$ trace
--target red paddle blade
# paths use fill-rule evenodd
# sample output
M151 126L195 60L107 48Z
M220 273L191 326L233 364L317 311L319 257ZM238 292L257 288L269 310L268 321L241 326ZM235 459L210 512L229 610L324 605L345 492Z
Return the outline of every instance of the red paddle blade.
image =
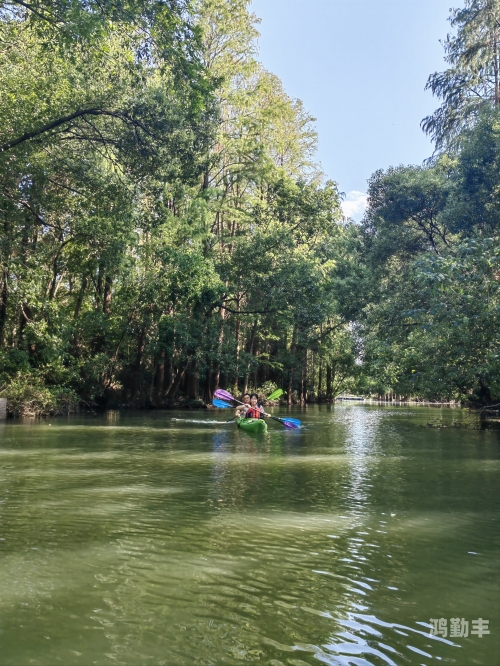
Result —
M234 400L233 396L226 391L221 389L219 389L214 392L214 396L218 398L223 400L227 400L231 401Z

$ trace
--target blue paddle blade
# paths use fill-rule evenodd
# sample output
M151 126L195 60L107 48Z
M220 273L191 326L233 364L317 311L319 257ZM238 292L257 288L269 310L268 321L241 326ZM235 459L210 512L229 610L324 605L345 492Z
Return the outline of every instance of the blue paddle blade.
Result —
M226 402L222 401L223 400L214 399L213 402L213 406L218 407L216 408L224 409L231 408L231 405Z
M281 417L283 420L297 425L297 426L301 426L302 424L302 422L300 420L292 418L286 417Z
M294 422L291 422L293 421L283 419L282 422L285 427L289 429L299 429L300 427L301 426Z

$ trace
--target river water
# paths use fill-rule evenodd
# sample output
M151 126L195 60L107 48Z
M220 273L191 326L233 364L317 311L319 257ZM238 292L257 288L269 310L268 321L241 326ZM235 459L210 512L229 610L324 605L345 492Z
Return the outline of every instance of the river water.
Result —
M499 666L500 662L500 432L425 426L439 418L449 426L466 418L459 410L339 405L293 412L306 426L296 433L271 422L267 435L251 435L223 422L227 413L169 412L133 415L120 413L28 423L8 422L0 426L0 665L125 664L207 665L252 663L298 666L308 664L362 665L443 664ZM438 636L430 633L430 619L437 619Z

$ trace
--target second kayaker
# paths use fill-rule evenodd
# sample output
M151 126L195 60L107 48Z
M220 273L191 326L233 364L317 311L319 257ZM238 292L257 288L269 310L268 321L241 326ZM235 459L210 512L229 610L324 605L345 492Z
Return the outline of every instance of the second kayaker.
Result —
M238 418L244 417L247 410L250 406L250 394L246 393L242 397L243 404L237 407L235 412L235 416Z
M258 404L258 395L253 392L250 396L250 405L247 409L245 413L245 418L249 418L258 419L264 418L264 414L265 414L264 410L262 406Z

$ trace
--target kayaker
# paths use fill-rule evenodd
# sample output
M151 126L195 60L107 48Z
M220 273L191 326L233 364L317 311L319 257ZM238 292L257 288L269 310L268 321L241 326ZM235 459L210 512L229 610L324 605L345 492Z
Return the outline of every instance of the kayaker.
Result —
M258 404L258 395L253 392L250 396L250 404L249 408L245 411L245 418L259 419L264 418L264 411L262 406Z
M247 410L250 406L250 394L247 393L243 395L242 400L244 404L237 407L235 412L236 418L240 418L245 415L245 414Z

